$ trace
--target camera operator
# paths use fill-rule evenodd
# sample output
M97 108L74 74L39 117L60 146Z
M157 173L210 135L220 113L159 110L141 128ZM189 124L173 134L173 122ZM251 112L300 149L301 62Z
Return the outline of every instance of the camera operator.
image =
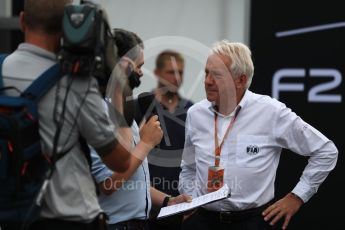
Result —
M128 169L130 156L126 148L126 139L119 140L115 138L125 132L131 140L131 131L129 127L115 127L104 109L102 96L99 91L97 80L93 77L76 77L64 76L39 102L38 106L39 114L39 128L43 152L51 156L53 152L55 134L58 128L57 123L62 126L57 145L57 154L65 154L56 162L55 169L44 196L39 220L32 224L32 229L65 229L98 229L99 225L98 217L102 211L98 203L94 183L90 173L89 165L78 138L81 136L94 148L101 157L103 162L111 169L118 172L122 172ZM55 54L59 51L62 27L61 23L65 5L72 2L69 0L25 0L24 9L20 15L20 24L25 36L25 42L19 45L17 49L5 59L3 66L4 86L16 86L19 90L23 90L43 72L58 62Z

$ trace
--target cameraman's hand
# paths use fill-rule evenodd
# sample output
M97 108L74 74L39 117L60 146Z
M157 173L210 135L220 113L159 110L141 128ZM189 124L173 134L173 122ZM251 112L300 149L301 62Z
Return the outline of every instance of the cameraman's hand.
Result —
M148 122L145 123L142 127L140 131L140 135L141 141L153 148L158 144L159 144L163 136L163 134L158 117L159 116L155 115L151 117Z

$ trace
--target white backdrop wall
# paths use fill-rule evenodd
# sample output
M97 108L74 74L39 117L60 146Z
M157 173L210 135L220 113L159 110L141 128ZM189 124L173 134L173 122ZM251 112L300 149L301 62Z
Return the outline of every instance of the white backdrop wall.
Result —
M249 40L249 26L250 0L91 0L101 4L106 10L112 27L123 28L135 32L144 40L145 48L145 56L144 75L140 88L135 91L135 96L144 91L149 91L156 86L156 80L153 71L155 58L159 52L165 49L173 49L181 52L185 58L185 68L184 81L180 90L181 94L195 102L199 101L205 97L203 82L204 74L204 67L209 47L215 42L223 39L227 39L231 41L239 41L248 44ZM10 16L11 12L11 0L0 0L0 16ZM78 3L81 0L73 0Z
M11 15L11 0L0 0L0 17L10 17Z
M156 80L153 71L155 58L158 53L165 49L173 49L181 52L184 56L186 61L185 68L184 81L180 91L182 95L196 102L199 101L205 97L203 84L204 74L204 67L209 47L215 42L224 39L243 42L248 44L249 38L248 34L249 26L250 0L176 0L172 1L164 0L100 0L100 2L107 12L112 27L123 28L135 32L144 40L145 50L145 56L144 75L141 86L135 93L137 96L140 92L149 91L156 86Z

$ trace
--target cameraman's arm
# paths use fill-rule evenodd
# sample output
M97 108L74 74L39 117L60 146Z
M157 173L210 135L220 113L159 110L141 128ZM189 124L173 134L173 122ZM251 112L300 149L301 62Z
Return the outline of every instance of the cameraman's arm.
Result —
M113 144L112 142L107 148L109 149L97 149L97 151L100 155L102 160L107 167L113 171L119 172L123 172L127 170L129 166L130 161L130 157L131 155L129 151L127 151L131 149L132 137L131 129L127 127L128 128L119 128L118 131L118 138L114 140Z
M132 150L130 155L129 166L127 170L123 172L119 173L114 173L108 178L99 184L100 189L103 193L108 195L115 191L122 186L122 184L130 178L141 164L147 155L152 149L155 146L160 142L163 135L157 116L153 116L142 128L140 134L141 140Z
M75 100L75 104L80 105L83 101L83 105L80 108L80 113L77 120L79 133L85 138L87 143L94 148L109 169L118 172L123 172L129 167L130 154L128 150L132 143L132 130L127 126L120 127L120 125L113 122L109 115L107 105L99 93L96 79L91 79L91 83L86 82L79 78L76 78L73 82L79 86L78 97L70 98L70 100ZM87 94L85 96L85 90L87 90Z

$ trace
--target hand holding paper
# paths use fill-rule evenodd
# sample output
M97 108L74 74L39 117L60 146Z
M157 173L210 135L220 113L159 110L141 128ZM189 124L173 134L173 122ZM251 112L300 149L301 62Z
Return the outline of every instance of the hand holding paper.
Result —
M187 202L177 204L162 208L157 218L167 217L168 216L183 212L212 202L221 200L229 197L230 195L230 191L226 183L223 187L216 191L193 199L192 202L187 203Z

